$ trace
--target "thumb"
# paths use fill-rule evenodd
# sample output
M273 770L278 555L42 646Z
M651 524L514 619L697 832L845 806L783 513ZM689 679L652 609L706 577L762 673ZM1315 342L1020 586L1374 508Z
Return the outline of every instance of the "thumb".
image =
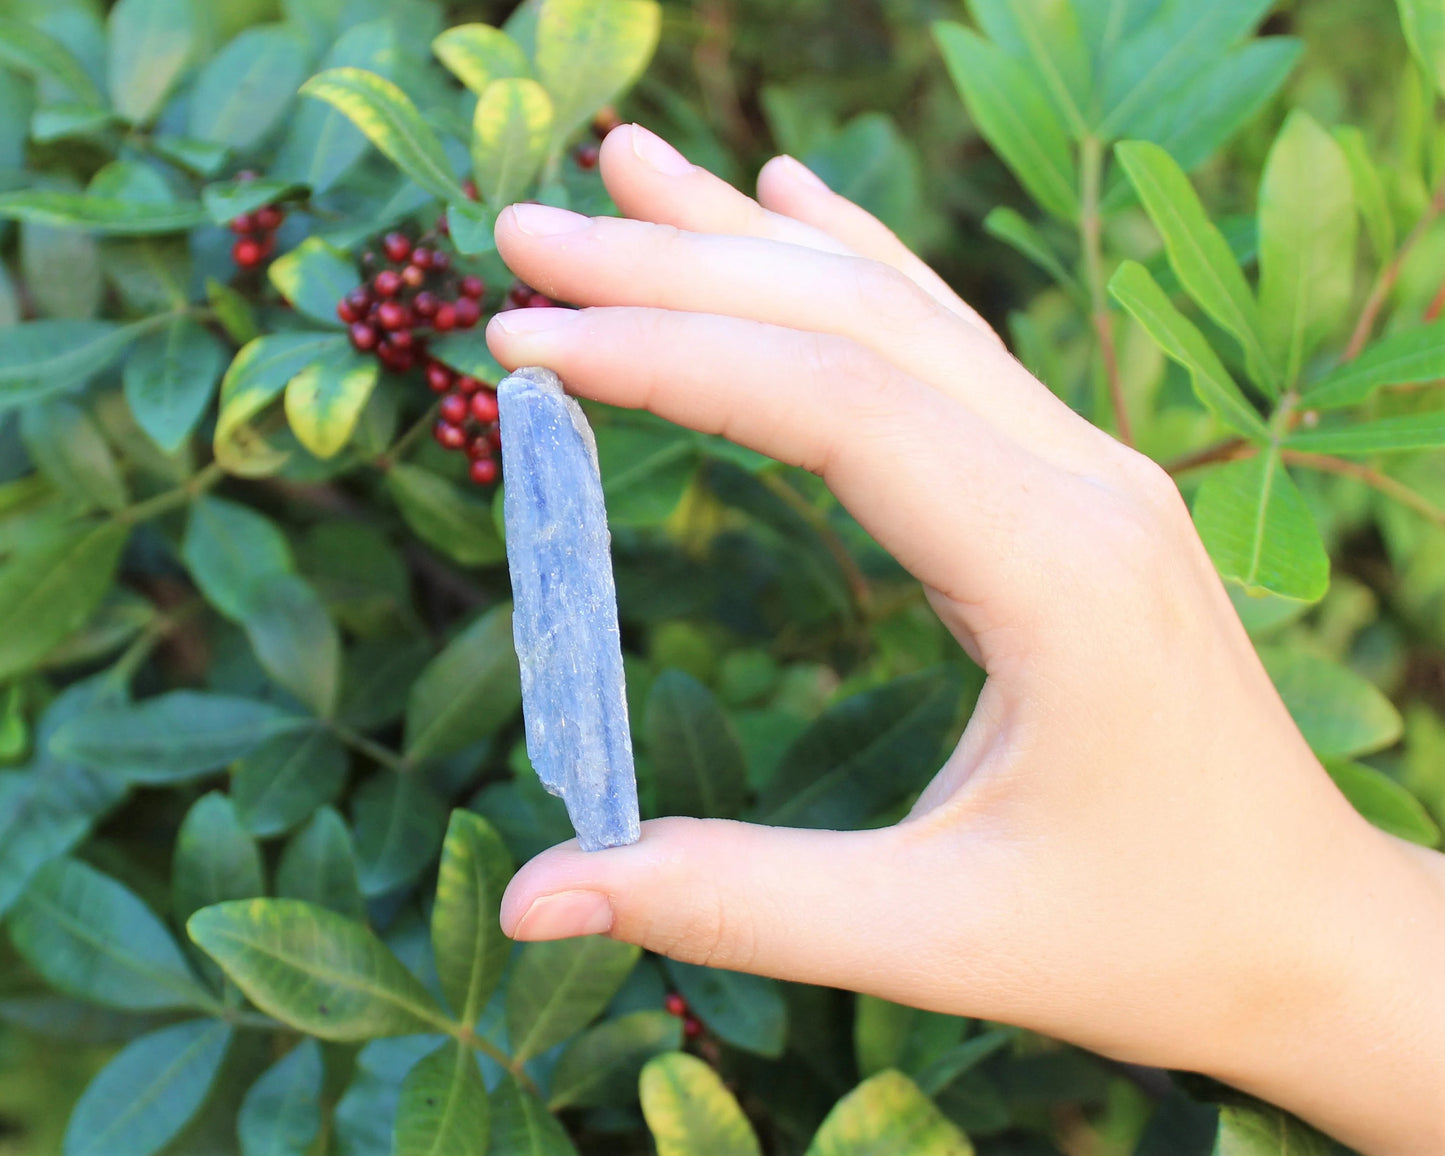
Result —
M881 955L895 957L909 947L894 933L917 885L904 828L849 832L771 828L730 821L671 818L644 822L638 844L589 854L572 842L553 848L526 864L507 888L500 911L505 933L520 940L546 940L593 934L607 935L683 961L838 987L855 987L890 966ZM869 934L886 927L890 934Z

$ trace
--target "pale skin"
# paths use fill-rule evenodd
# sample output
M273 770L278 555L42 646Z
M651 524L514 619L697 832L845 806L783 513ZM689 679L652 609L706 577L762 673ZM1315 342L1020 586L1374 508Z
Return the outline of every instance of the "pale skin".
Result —
M536 205L502 213L496 235L504 259L525 282L583 309L512 310L491 322L487 339L505 366L548 365L580 396L658 414L818 473L857 520L923 584L935 612L990 678L962 741L904 823L871 832L804 831L679 818L646 822L638 845L589 855L566 843L524 865L503 899L502 927L522 941L603 933L687 961L866 992L904 1004L1025 1026L1123 1061L1203 1072L1285 1107L1369 1156L1436 1156L1445 1150L1445 857L1384 835L1355 814L1311 753L1268 680L1168 475L1073 413L1015 361L984 322L885 227L786 157L764 167L754 200L691 164L646 129L624 125L602 147L601 172L625 219L592 219Z

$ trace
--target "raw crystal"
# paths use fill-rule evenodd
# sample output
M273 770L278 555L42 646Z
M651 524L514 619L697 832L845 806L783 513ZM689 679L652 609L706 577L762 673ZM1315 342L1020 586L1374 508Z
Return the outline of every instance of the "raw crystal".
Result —
M559 377L544 368L523 368L509 376L498 386L505 483L506 546L514 597L514 640L520 663L528 754L546 790L563 798L582 849L590 851L637 842L640 836L635 772L629 726L610 545L595 439L580 406L565 394Z

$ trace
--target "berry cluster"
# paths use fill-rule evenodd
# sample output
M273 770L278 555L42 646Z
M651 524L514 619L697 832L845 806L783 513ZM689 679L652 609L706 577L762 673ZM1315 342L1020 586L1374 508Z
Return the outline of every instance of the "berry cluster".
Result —
M685 998L679 992L671 992L665 997L664 1008L669 1015L682 1019L685 1038L694 1039L702 1035L704 1029L701 1021L691 1014L689 1006Z
M285 211L278 205L273 203L237 217L230 222L230 229L238 236L232 247L232 256L236 265L243 269L254 269L273 254L275 243L275 234L285 220Z
M555 304L552 299L519 280L515 280L509 290L505 301L499 311L504 312L519 308L538 308L551 307Z
M465 452L470 461L469 476L476 484L487 485L496 481L499 472L495 454L501 447L498 403L495 391L473 376L456 374L450 367L432 359L427 365L426 377L429 388L442 396L439 406L439 417L433 432L436 440L444 449Z

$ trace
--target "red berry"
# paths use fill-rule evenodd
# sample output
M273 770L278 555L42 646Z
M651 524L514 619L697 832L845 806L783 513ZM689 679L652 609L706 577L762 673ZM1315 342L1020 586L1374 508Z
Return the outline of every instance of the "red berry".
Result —
M430 361L426 369L427 386L434 392L441 394L451 389L456 379L450 368L440 362Z
M382 249L388 260L396 264L404 263L412 253L412 243L403 233L393 232L386 235L382 243Z
M492 446L497 450L500 451L502 447L502 437L500 424L494 424L487 432L487 437Z
M395 297L400 291L403 284L401 275L393 270L383 270L377 274L373 281L373 287L378 295L384 297Z
M482 389L482 382L474 376L466 375L462 375L456 379L456 387L459 392L467 397L475 394Z
M234 179L240 183L248 183L258 179L259 174L252 170L242 170L236 173Z
M419 288L425 283L426 277L425 271L415 264L409 264L401 271L401 277L404 284L411 288Z
M465 196L469 199L475 201L480 200L480 193L477 184L470 177L463 181L462 186Z
M338 319L348 325L361 321L362 314L356 309L348 298L345 297L337 303L336 312Z
M390 333L387 339L391 347L399 351L412 351L415 343L414 332L408 328L400 328Z
M386 301L378 308L378 320L385 329L390 330L402 329L410 324L411 318L410 311L406 305L396 301Z
M426 270L432 267L434 252L428 248L419 246L411 253L411 263L422 270Z
M478 301L485 295L486 289L485 283L481 278L474 275L467 275L462 278L459 284L459 288L462 295L467 298Z
M689 1039L694 1039L702 1035L704 1030L703 1024L697 1019L691 1016L687 1016L684 1020L683 1025L683 1032L685 1037Z
M364 352L376 349L380 339L378 331L372 326L363 322L357 322L350 326L349 334L351 342L356 349Z
M403 374L409 371L415 365L415 353L409 349L399 349L387 342L383 342L378 348L378 355L384 365L394 373Z
M234 243L232 250L232 255L236 264L242 268L248 269L256 267L265 259L267 251L265 246L259 241L249 238L243 238Z
M416 316L426 319L433 317L436 313L440 303L436 296L428 291L422 291L413 298L412 309Z
M665 997L664 1008L667 1013L676 1017L682 1017L688 1014L688 1005L682 994L675 992L671 992Z
M360 286L347 293L345 300L360 314L366 312L372 303L371 293L364 287Z
M622 123L614 107L608 104L595 115L592 127L594 133L599 140L604 138L614 129Z
M496 481L498 474L498 467L496 461L491 458L478 458L471 461L469 469L469 476L474 483L481 485L489 485Z
M266 232L273 232L279 228L285 219L285 213L279 206L273 204L264 206L255 212L254 217L256 228Z
M517 305L525 305L530 299L534 292L532 288L524 283L518 281L509 289L508 300Z
M438 332L446 332L455 328L458 320L456 307L449 303L443 303L438 308L432 320L432 328Z
M442 421L459 426L464 425L467 419L469 410L467 399L458 393L450 393L443 398L440 404L439 413Z
M494 456L494 450L492 445L486 434L478 434L471 438L466 447L467 456L474 460L488 459Z
M553 300L541 293L533 293L526 303L526 307L531 308L546 308L554 306Z
M442 214L437 220L435 224L435 229L437 233L444 237L449 237L450 233L449 220L447 214Z
M233 219L230 223L230 228L232 232L240 236L246 236L256 231L257 225L254 217L250 214L242 214Z
M456 301L454 307L457 327L463 329L469 329L477 324L481 316L481 309L476 301L468 297L463 297Z
M600 157L600 149L594 145L583 145L576 150L575 159L578 167L586 172L597 168Z
M486 425L496 421L499 415L498 404L496 394L488 390L483 390L472 395L470 402L470 412L472 417L481 424Z
M451 450L458 450L463 448L467 441L467 434L461 425L447 422L443 420L437 423L434 428L434 436L436 441L445 448Z
M443 272L450 268L451 262L451 258L446 252L433 250L431 266L432 270L438 272Z

